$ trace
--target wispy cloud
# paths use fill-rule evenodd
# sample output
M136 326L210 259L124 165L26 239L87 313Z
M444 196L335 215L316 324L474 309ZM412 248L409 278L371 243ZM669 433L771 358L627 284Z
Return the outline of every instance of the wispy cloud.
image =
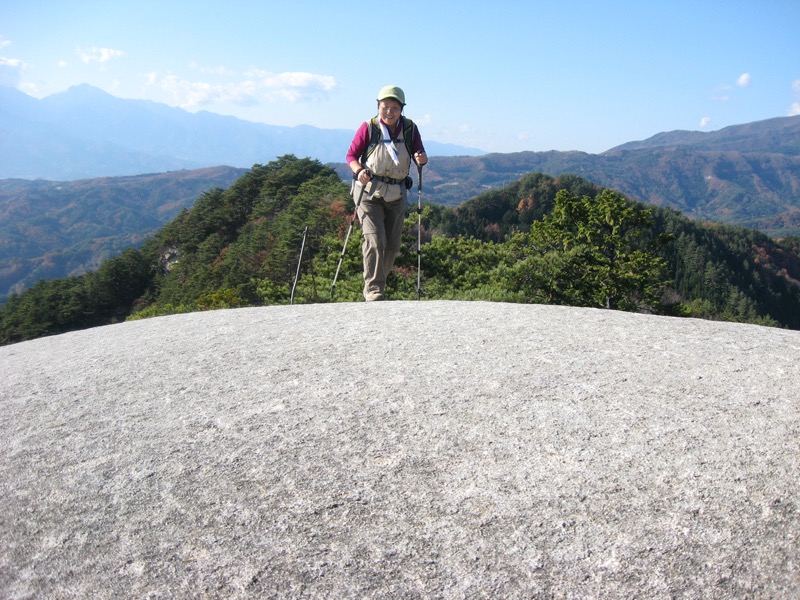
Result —
M204 74L211 74L216 75L223 76L231 74L229 70L223 66L215 67L208 67L200 65L197 62L193 62L189 65L191 69L196 70Z
M751 74L746 72L746 73L741 74L737 80L737 85L740 87L748 87L751 82Z
M19 69L23 67L25 63L19 59L0 57L0 65L6 66L12 68Z
M709 126L711 122L711 118L706 116L702 118L701 117L700 124L699 122L700 127L705 127Z
M269 98L278 98L294 102L322 100L328 97L331 92L340 86L334 77L326 75L321 75L304 72L293 72L275 73L254 69L244 75Z
M6 48L12 44L12 42L2 36L0 36L0 49Z
M79 48L77 52L82 62L88 64L93 62L104 63L115 58L119 58L127 55L123 51L115 49L99 47L91 47L89 48Z
M174 75L168 75L160 77L156 74L150 74L148 78L151 85L156 85L171 96L173 104L189 109L210 105L218 102L235 104L245 106L256 104L257 100L254 89L246 83L238 83L218 84L201 81L189 81Z
M738 77L735 84L725 83L717 85L714 89L711 98L712 101L727 102L731 100L731 95L736 87L742 88L746 88L750 86L752 79L752 75L746 71Z
M712 94L711 99L713 101L717 101L726 102L730 100L730 91L734 88L729 84L720 84L715 87Z
M0 57L0 85L11 87L16 87L19 83L22 71L27 66L22 60L11 58Z
M231 103L243 106L252 106L264 101L282 100L292 102L317 101L325 99L340 86L334 77L301 72L272 73L255 69L244 74L245 79L237 81L217 83L206 81L190 81L172 74L162 75L153 72L147 76L147 85L158 87L172 96L172 103L187 109L200 107L218 103ZM191 66L207 74L230 75L229 71L221 67L211 70L204 70L195 64Z

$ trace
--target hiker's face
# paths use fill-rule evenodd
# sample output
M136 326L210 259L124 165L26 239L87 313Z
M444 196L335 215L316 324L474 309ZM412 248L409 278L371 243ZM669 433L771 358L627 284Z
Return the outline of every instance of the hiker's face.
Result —
M379 117L388 125L392 125L396 124L401 114L402 109L402 105L394 99L384 99L379 102Z

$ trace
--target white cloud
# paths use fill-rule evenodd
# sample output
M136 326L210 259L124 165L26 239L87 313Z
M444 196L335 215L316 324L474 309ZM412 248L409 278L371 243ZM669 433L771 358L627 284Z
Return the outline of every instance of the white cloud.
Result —
M796 80L795 80L792 85L792 88L795 92L800 93L800 79Z
M2 57L0 57L0 65L8 66L12 68L21 69L24 65L23 61L17 59L13 59Z
M324 99L339 86L335 78L331 76L314 74L305 72L294 72L272 73L256 69L244 74L251 78L250 82L270 99L280 98L291 102L310 101Z
M11 45L12 43L11 41L6 39L2 36L0 36L0 49L6 48L7 47Z
M699 122L700 127L707 127L711 122L711 118L706 116L706 117L701 118L700 123Z
M751 82L751 73L742 73L737 80L737 85L740 87L748 87Z
M19 84L19 89L29 95L35 97L40 98L44 96L41 90L40 86L33 82L26 82L24 81Z
M158 82L161 89L172 95L174 103L184 108L189 108L206 105L212 102L214 97L219 95L219 89L215 90L213 85L203 82L190 82L173 75L169 75L161 78Z
M26 64L22 61L18 59L0 57L0 85L11 87L15 87L19 84L21 73Z
M258 103L254 87L249 82L218 84L201 81L188 81L174 75L161 76L151 72L147 77L147 85L156 86L171 95L171 103L186 109L198 108L220 102L248 106Z
M263 100L285 100L292 102L323 100L333 91L340 86L334 77L300 72L292 72L276 74L258 70L253 70L243 75L248 78L237 82L214 83L207 81L189 81L172 74L163 76L156 73L149 73L146 77L147 85L159 87L172 96L172 103L188 109L219 103L231 103L243 106L252 106ZM229 73L217 71L217 75Z
M728 83L716 85L710 98L712 101L727 102L731 100L731 93L735 88L735 86ZM751 82L752 78L750 73L743 73L738 78L735 85L742 88L749 87Z
M122 57L126 55L125 52L116 49L97 47L90 47L92 48L78 49L77 52L83 62L87 64L94 62L105 63L112 59Z

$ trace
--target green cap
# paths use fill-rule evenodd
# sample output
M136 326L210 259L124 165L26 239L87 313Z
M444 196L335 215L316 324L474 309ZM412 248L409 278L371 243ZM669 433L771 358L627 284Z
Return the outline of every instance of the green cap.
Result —
M405 106L405 96L403 91L400 87L396 86L385 86L379 91L377 100L380 102L385 99L390 98L397 100L401 105Z

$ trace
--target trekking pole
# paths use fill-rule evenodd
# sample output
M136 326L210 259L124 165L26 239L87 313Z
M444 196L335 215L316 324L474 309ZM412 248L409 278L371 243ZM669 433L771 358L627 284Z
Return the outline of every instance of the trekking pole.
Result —
M346 253L347 246L354 222L357 217L357 211L360 205L361 199L364 192L365 186L362 185L356 201L354 211L349 224L344 243L339 259L334 278L330 288L331 299L334 294L334 290L343 259Z
M421 214L422 210L421 206L422 170L422 165L418 164L418 206L417 210L418 216L418 239L417 254L418 262L416 295L418 300L420 299L421 283Z
M290 305L293 305L294 295L300 272L302 261L305 243L307 234L308 226L306 226L304 230L302 239L299 259L290 297Z

